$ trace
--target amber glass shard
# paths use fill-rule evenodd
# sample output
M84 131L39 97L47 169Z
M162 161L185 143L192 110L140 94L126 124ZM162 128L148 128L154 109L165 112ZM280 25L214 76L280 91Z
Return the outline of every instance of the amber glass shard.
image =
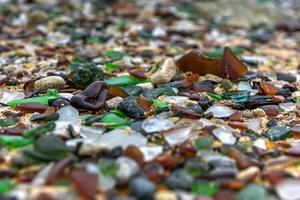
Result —
M177 67L182 71L191 71L200 75L213 74L218 76L221 77L223 76L223 73L221 69L220 70L221 59L211 59L204 56L198 51L191 51L179 58L176 62Z
M261 81L260 86L265 94L267 95L271 95L272 96L277 94L279 90L278 88L266 82L262 82Z
M226 78L232 80L237 79L244 76L247 72L247 66L244 64L237 58L229 47L225 47L224 50L224 55L221 64L221 69L223 73L224 76L220 76L223 78Z
M109 88L109 97L112 98L117 96L125 98L123 97L125 97L129 96L126 91L122 89L122 88L115 85L111 85Z
M225 78L232 80L237 79L242 77L246 74L247 70L247 66L244 64L237 58L229 47L225 47L223 57L222 59L211 59L204 56L198 51L191 51L179 58L176 62L178 68L183 71L190 71L196 73L200 75L212 74L220 77Z

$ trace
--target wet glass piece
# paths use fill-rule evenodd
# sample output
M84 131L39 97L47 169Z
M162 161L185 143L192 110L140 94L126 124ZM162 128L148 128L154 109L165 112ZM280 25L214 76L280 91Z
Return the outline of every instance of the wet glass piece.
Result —
M131 124L130 122L112 113L109 113L105 115L101 118L100 122L103 123L108 124L112 124L107 126L105 126L109 129L113 129L118 128L124 126L130 126Z
M225 47L224 49L224 53L223 58L221 64L221 68L223 75L222 77L225 78L232 80L234 80L243 77L247 72L247 66L243 63L237 58L229 47Z
M6 146L13 148L19 148L24 147L28 145L32 144L32 140L24 138L20 136L3 135L0 135L0 144Z
M249 95L250 95L250 91L240 91L230 92L228 91L223 93L224 98L232 100L237 103L243 103L247 101L248 101Z
M219 190L219 189L218 185L212 182L208 182L203 180L197 180L193 182L191 190L193 194L206 196L211 197L213 197Z
M34 138L42 135L46 133L54 130L56 126L57 125L53 122L49 122L49 123L41 125L37 127L30 129L31 130L26 130L23 135L26 138Z
M19 119L8 118L6 119L0 119L0 126L1 128L6 127L12 126L16 124L19 120Z
M116 85L122 87L130 86L131 85L135 85L141 83L149 82L149 80L148 79L144 80L140 80L135 77L131 75L122 75L124 76L120 76L106 80L106 83L109 85Z
M57 90L53 89L49 89L46 96L42 96L29 98L16 100L11 101L7 102L7 105L11 106L15 106L20 105L27 103L37 103L45 105L48 105L48 101L54 99L58 98L59 96Z

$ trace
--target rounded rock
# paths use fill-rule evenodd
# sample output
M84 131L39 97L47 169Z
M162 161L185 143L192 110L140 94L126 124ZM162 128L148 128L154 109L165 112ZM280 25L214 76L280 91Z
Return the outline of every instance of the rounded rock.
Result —
M145 178L141 177L137 177L130 182L129 187L129 193L134 196L138 199L142 199L144 200L149 199L153 199L154 194L156 190L156 188L154 184L150 181Z
M62 77L58 76L50 76L43 78L36 81L35 80L34 87L34 88L38 90L45 91L48 89L60 89L64 87L66 83L64 79Z
M176 193L169 191L158 191L155 195L154 199L157 200L177 200L178 198L176 194Z
M175 63L173 59L169 58L165 60L161 68L153 74L152 74L150 78L152 83L156 85L159 84L168 83L176 74L176 70L177 68Z
M113 109L117 108L120 103L122 102L123 98L118 96L114 97L113 98L106 101L106 104L107 108L112 109Z

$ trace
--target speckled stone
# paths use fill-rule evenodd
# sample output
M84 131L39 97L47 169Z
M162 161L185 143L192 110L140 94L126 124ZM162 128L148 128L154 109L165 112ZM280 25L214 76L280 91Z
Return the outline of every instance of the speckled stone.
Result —
M43 78L36 81L35 80L34 87L35 89L45 91L48 89L59 89L63 87L66 83L64 79L62 77L58 76L50 76Z

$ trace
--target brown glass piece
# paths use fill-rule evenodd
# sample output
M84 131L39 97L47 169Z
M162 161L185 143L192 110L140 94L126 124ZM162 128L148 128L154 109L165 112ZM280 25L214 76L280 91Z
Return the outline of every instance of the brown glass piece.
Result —
M243 122L237 121L229 121L228 124L229 126L235 129L246 130L247 128L247 124L246 126Z
M252 164L251 160L236 149L232 148L229 152L229 156L235 160L237 165L237 166L240 170L245 169L252 165Z
M118 96L123 98L129 96L126 91L119 87L114 85L113 85L109 87L109 98L112 98Z
M25 103L20 105L19 105L15 107L15 110L20 111L26 113L33 113L35 112L42 113L44 112L50 107L42 104L36 103Z
M183 155L187 157L190 157L196 155L197 151L196 147L189 141L186 141L182 143L178 146L178 149L181 155Z
M183 115L185 118L196 119L200 118L201 116L202 115L198 114L195 112L190 108L185 107L174 104L171 107L172 111L178 115Z
M137 102L138 106L142 108L144 111L149 112L152 108L153 102L147 99L140 96L138 97L137 98Z
M223 74L222 78L226 78L232 80L234 80L243 77L247 72L247 66L244 64L237 58L229 47L225 47L221 66L221 71L222 69ZM226 77L223 77L224 76Z
M131 75L141 80L145 80L147 77L143 71L139 69L132 69L128 71L130 75Z
M46 179L45 184L53 184L55 181L57 179L62 175L65 168L73 162L73 158L72 157L69 157L65 158L54 165L48 175Z
M164 169L160 164L153 162L149 162L151 163L148 163L144 166L143 171L146 177L150 180L154 182L159 182L164 176Z
M263 91L266 95L270 95L272 96L277 94L279 90L278 88L266 82L262 81L260 84L260 86Z
M71 173L71 177L70 178L74 184L75 187L79 194L85 199L91 200L94 199L96 192L97 192L98 178L96 174L87 173L86 171L80 170L76 170Z
M10 135L22 135L23 133L27 128L25 125L26 124L20 123L19 123L13 127L6 128L2 128L0 131L1 134Z
M194 83L196 83L199 79L199 74L195 73L194 73L190 75L185 78L182 82L183 86L185 87L189 87Z
M285 175L285 172L281 170L270 170L272 171L267 171L264 176L265 176L268 181L271 185L275 185L277 184L284 179Z
M104 106L104 104L108 96L108 88L105 82L99 81L95 81L86 88L86 89L79 93L74 95L71 100L72 104L81 108L89 110L97 110Z
M191 89L196 92L209 92L213 93L214 92L214 88L208 86L204 84L198 83L194 83L193 85L192 83Z
M155 158L154 161L160 164L164 167L165 170L171 170L177 166L180 162L180 160L178 156L165 154L164 155L160 155Z
M237 112L233 113L233 114L229 116L229 121L236 121L243 122L243 114L242 116L241 112Z
M198 51L191 51L179 58L176 62L178 68L183 71L190 71L196 73L200 75L212 74L220 77L232 80L237 79L244 76L247 71L247 66L240 61L233 53L231 49L225 46L224 51L223 58L219 59L211 59L204 56Z
M279 113L279 107L276 105L265 105L260 107L262 109L263 109L268 116L277 116Z
M123 155L133 159L134 160L141 166L144 164L144 156L142 152L135 146L131 145L130 145L124 150Z

